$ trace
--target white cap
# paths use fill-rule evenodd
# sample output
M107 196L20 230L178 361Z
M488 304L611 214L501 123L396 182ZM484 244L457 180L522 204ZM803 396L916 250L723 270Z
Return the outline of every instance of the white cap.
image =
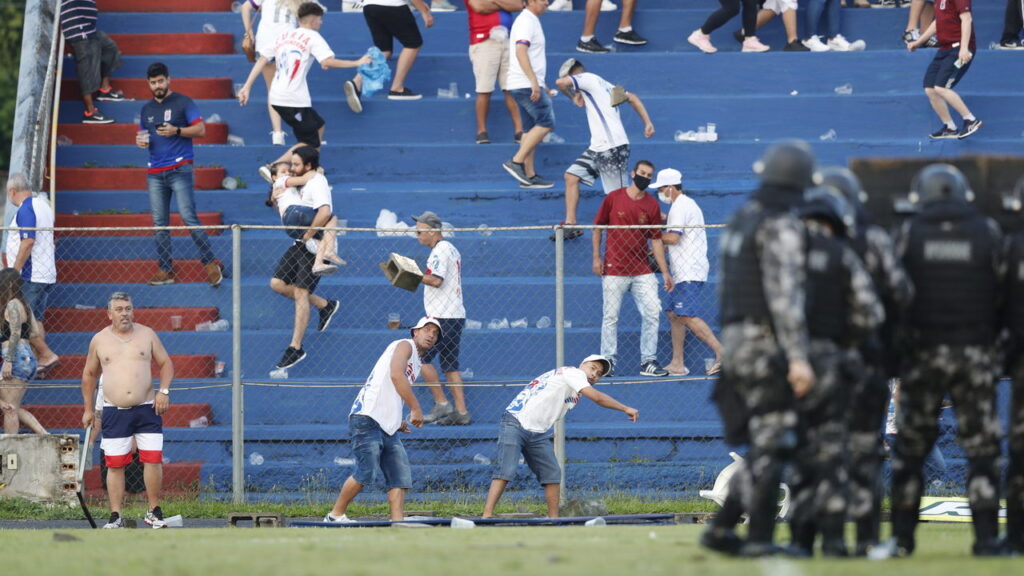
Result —
M609 359L601 355L597 354L592 354L584 359L580 364L593 361L602 363L604 366L604 370L601 376L608 374L611 369L611 363Z
M438 320L432 317L428 316L424 316L411 328L410 333L414 335L415 331L422 328L428 324L432 324L438 327L439 337L441 334L441 326Z
M680 171L670 168L663 169L658 172L656 180L649 185L649 187L656 189L666 186L680 186L682 183L682 175Z

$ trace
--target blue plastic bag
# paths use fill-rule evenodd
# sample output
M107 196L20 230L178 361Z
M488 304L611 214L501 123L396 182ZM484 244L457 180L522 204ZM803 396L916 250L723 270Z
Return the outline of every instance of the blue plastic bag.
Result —
M370 47L367 53L373 61L367 65L360 65L357 71L363 76L362 89L362 95L367 98L390 83L392 74L385 57L380 49L376 47Z

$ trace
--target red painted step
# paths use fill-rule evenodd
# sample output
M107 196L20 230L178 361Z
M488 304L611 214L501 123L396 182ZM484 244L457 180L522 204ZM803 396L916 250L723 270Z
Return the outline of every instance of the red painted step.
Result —
M194 494L198 489L200 481L201 462L170 462L162 465L163 479L161 493L165 495L171 493L180 493ZM86 497L106 502L106 494L102 487L100 475L101 469L98 462L93 468L86 470L83 479ZM99 444L92 448L98 459ZM138 525L146 527L140 520ZM101 523L105 520L99 519Z
M172 331L171 316L182 316L180 331L194 331L197 323L216 321L220 316L217 307L157 307L153 308L134 308L134 320L159 332ZM97 332L111 324L105 308L83 310L67 307L51 307L46 309L46 331L50 333L59 332Z
M60 124L58 128L58 134L67 137L76 145L134 145L136 133L138 129L136 125L129 123L125 124L90 125L82 124ZM201 145L214 144L227 144L228 126L224 123L206 123L206 136L193 140L195 144Z
M232 0L175 0L171 2L158 2L154 0L97 0L96 4L100 12L225 12L231 10Z
M147 168L118 168L114 167L92 168L57 167L57 190L147 190ZM202 190L214 190L222 188L222 182L226 175L226 170L221 167L194 167L194 188Z
M171 359L174 365L174 378L186 378L190 379L203 378L213 378L215 374L215 354L190 355L170 354ZM61 364L45 372L44 377L48 379L81 379L86 359L86 354L60 354ZM159 378L159 371L154 363L152 367L152 375L154 379Z
M63 405L22 405L39 421L41 425L49 431L60 429L74 429L81 428L83 406L79 403ZM172 385L172 398L167 412L163 414L163 428L188 428L192 420L205 417L207 423L213 422L212 407L205 403L193 403L179 404L174 402Z
M173 91L186 95L195 100L220 99L233 99L233 85L230 78L173 78L171 84ZM113 88L124 91L126 97L141 101L139 105L141 110L142 102L152 99L152 93L149 89L147 80L143 78L118 78L113 80ZM81 96L78 78L65 78L62 83L61 92L61 100L79 100ZM103 103L99 103L101 110Z
M157 260L126 260L57 260L57 273L61 283L139 284L148 282L158 271ZM174 271L177 283L207 282L206 270L199 260L174 259Z
M148 213L122 214L75 214L57 213L56 218L56 227L83 228L114 227L147 227L153 224L152 215ZM126 231L97 231L93 232L79 230L75 231L60 232L62 237L74 236L107 237L119 236L152 236L153 232L146 230ZM218 212L198 212L198 216L201 224L215 226L223 224L222 214ZM170 219L170 226L182 226L185 224L178 213L172 213ZM185 236L190 233L186 230L171 231L172 236ZM223 231L219 229L211 229L206 232L214 236L220 235Z
M109 34L116 43L123 55L155 55L178 54L231 54L235 52L233 34L225 33L178 33L156 34Z

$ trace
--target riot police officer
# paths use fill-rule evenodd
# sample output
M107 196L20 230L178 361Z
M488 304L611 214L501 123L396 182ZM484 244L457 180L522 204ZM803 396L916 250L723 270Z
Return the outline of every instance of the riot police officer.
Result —
M1006 279L1006 305L1003 316L1010 335L1007 353L1009 373L1012 379L1012 400L1010 413L1009 460L1006 479L1007 489L1007 523L1006 548L1010 554L1024 554L1024 227L1007 238L1006 251L1007 272ZM1024 176L1015 187L1014 198L1019 210L1024 201Z
M963 175L952 165L934 164L923 168L912 185L912 197L917 197L922 210L904 223L897 238L897 252L916 290L904 322L909 351L902 379L897 426L900 431L894 446L892 481L892 521L894 537L883 551L895 555L911 555L915 545L914 535L923 486L922 463L934 444L938 433L937 417L943 397L949 392L957 413L961 443L968 460L968 493L975 533L973 553L980 556L998 554L999 473L998 468L1000 426L995 407L995 339L1004 268L1001 232L994 222L984 217L970 202L973 196Z
M720 246L723 367L714 395L725 423L727 443L740 443L749 440L750 449L744 466L734 475L725 504L701 539L701 545L715 550L751 556L771 554L777 550L773 544L778 489L785 464L791 460L796 443L797 416L794 398L807 394L815 379L808 360L808 337L805 319L804 268L805 252L804 227L792 210L802 202L804 190L812 185L816 163L808 146L802 142L786 142L770 147L755 167L761 184L746 204L733 216L722 237ZM747 543L741 543L732 530L745 508L750 518Z

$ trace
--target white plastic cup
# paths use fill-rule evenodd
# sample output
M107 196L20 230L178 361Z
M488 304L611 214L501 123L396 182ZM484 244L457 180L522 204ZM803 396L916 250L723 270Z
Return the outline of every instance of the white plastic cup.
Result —
M399 329L400 325L400 313L388 313L388 328L394 330Z
M452 517L450 527L454 529L471 529L476 527L476 525L473 521L456 517Z
M477 330L481 329L483 325L481 321L470 319L466 319L465 329L472 330Z
M183 527L183 519L180 514L165 519L165 522L168 527L178 528Z
M171 331L182 331L183 318L181 315L174 315L170 316Z
M710 135L711 134L716 134L717 130L717 126L716 123L710 122L708 122L706 126L706 133Z
M150 142L150 134L148 130L138 130L136 136L136 140L137 144L148 147Z

